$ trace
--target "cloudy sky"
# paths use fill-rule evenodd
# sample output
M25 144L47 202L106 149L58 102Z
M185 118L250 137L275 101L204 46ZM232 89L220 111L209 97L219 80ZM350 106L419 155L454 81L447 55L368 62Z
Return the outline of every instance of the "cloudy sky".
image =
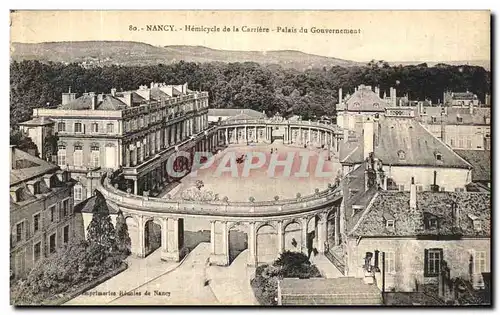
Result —
M269 51L274 50L298 50L308 53L358 61L366 61L372 59L380 59L390 61L441 61L464 60L490 60L490 13L486 11L285 11L98 11L18 11L11 14L11 41L30 43L53 41L116 40L145 42L156 46L175 45L200 45L216 49ZM209 33L181 31L186 25L223 28L225 26L240 28L240 32L228 32ZM313 27L317 29L346 29L360 30L360 34L312 34L310 31ZM174 25L176 32L154 31L146 31L148 25ZM267 27L272 31L268 33L241 32L242 26L251 27ZM282 33L274 31L279 27L284 28L308 29L309 33ZM130 26L137 27L138 31L131 31Z

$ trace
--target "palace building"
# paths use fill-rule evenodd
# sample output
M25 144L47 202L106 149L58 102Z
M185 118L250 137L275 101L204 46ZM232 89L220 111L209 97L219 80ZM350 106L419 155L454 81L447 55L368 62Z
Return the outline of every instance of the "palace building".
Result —
M113 88L109 93L99 93L89 92L77 97L76 93L69 92L62 95L62 103L54 108L42 108L34 109L32 120L20 124L21 128L34 140L40 151L47 145L44 141L51 133L57 137L57 151L52 160L63 169L71 173L71 177L77 180L75 187L75 203L91 196L96 187L97 182L105 171L122 169L130 189L136 194L157 186L162 167L160 158L168 149L173 147L208 128L208 93L189 90L187 85L168 85L164 83L152 83L148 86L140 86L138 90L120 92Z

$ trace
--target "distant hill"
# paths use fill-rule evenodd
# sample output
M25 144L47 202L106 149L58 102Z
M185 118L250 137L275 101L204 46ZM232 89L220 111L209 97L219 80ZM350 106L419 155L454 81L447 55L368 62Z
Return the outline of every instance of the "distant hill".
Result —
M182 60L189 62L255 62L263 64L278 64L285 68L291 68L302 70L309 68L316 68L338 66L346 67L366 64L366 62L359 62L310 54L293 50L265 51L233 51L212 49L202 46L170 46L160 47L138 42L120 41L80 41L76 42L51 42L30 44L24 43L11 43L11 59L19 61L36 59L44 61L67 62L83 62L96 65L109 65L113 64L124 65L152 65L160 63L168 64ZM481 65L489 71L489 62L483 62L479 64L465 61L459 64ZM422 62L390 62L390 64L418 64ZM427 62L430 66L439 62ZM453 62L447 64L458 64Z

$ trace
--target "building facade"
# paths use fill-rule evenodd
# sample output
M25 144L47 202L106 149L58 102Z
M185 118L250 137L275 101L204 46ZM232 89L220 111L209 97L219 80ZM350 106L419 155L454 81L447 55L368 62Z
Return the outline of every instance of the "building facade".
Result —
M11 238L10 253L11 277L16 278L23 277L40 261L54 253L57 249L71 242L80 236L75 232L73 208L73 182L65 171L61 170L56 166L11 146L10 193L10 228Z
M75 186L75 200L78 202L91 196L102 173L109 170L123 169L131 189L137 194L158 184L156 178L150 174L163 166L154 161L158 155L208 128L208 93L188 90L187 84L175 86L162 83L151 83L150 87L142 86L137 90L122 92L113 89L107 94L85 93L77 98L75 93L63 93L61 105L54 109L35 108L32 121L23 123L21 128L28 128L40 120L51 120L53 125L40 125L33 128L32 134L45 134L51 126L57 138L57 152L54 159L61 168L67 170L78 182Z

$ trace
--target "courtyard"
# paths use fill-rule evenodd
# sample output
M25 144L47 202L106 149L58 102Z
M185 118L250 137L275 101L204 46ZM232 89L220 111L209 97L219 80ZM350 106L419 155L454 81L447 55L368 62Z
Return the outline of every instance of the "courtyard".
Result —
M183 192L195 186L198 180L203 183L203 190L211 192L218 195L220 199L227 197L229 201L246 202L252 197L256 202L261 201L274 200L276 195L280 200L296 198L298 194L305 196L313 194L316 189L323 190L327 188L329 183L333 183L340 169L340 164L329 150L316 148L312 149L296 146L285 145L278 140L271 144L239 145L232 145L223 151L212 157L213 161L206 162L210 167L204 166L183 178L178 186L168 193L175 199L181 199ZM289 166L283 166L286 160ZM327 157L332 154L330 161Z

